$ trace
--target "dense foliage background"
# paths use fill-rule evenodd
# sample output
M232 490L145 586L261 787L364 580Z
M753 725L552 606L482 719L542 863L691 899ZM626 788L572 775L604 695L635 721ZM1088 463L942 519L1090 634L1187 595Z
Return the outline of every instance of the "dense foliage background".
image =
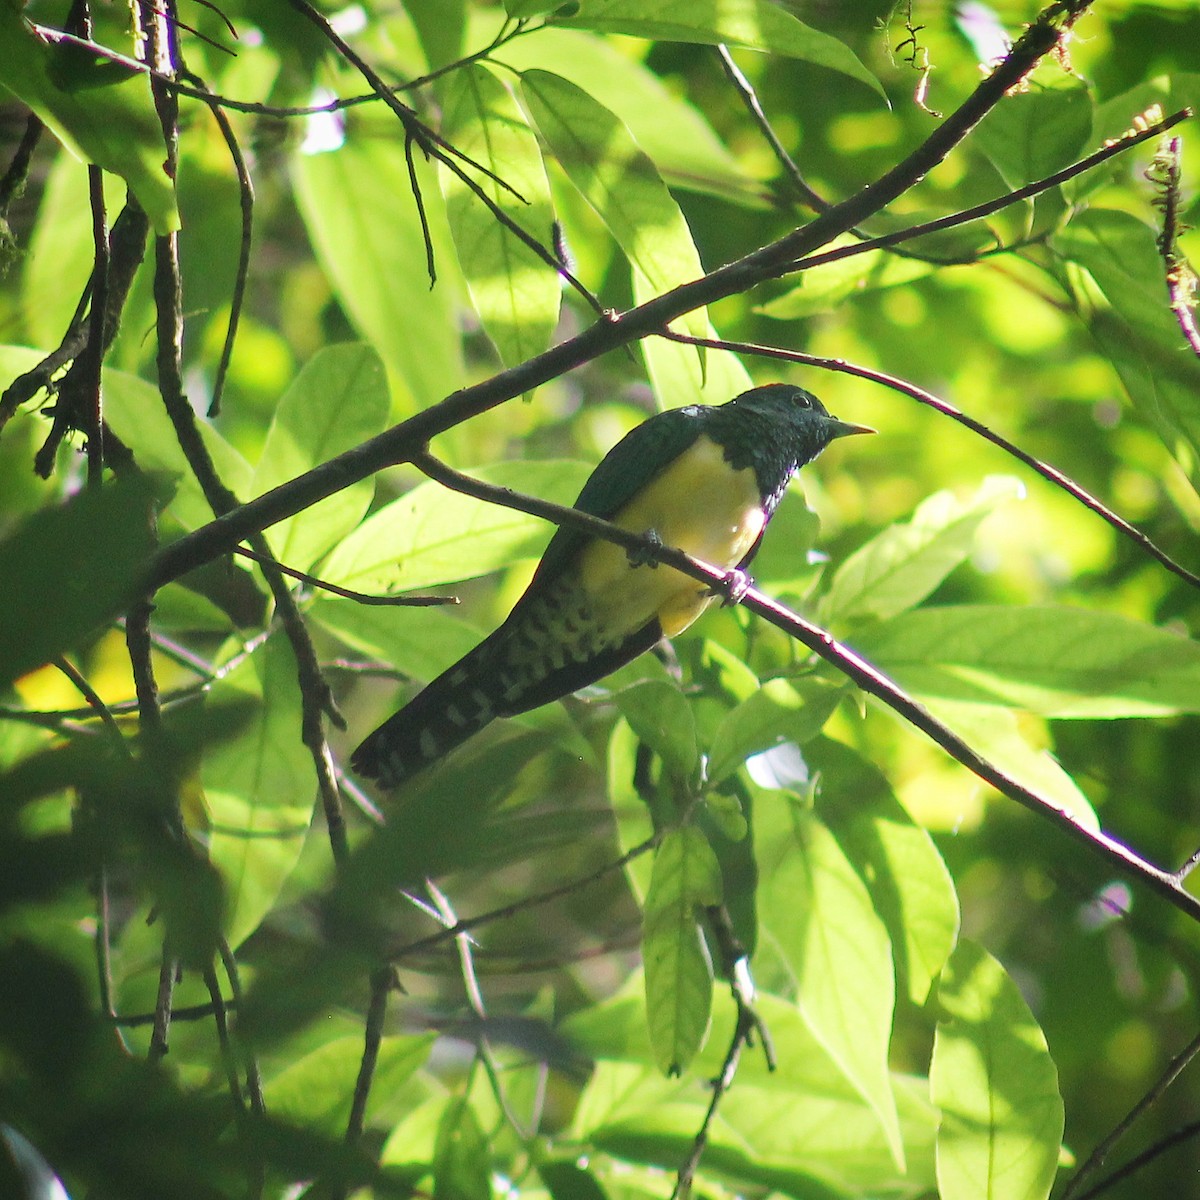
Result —
M0 0L0 384L0 746L0 1121L46 1156L73 1196L407 1195L584 1198L706 1194L973 1198L1186 1195L1200 1165L1195 1067L1200 930L1184 867L1200 842L1198 581L1160 558L1196 565L1200 366L1187 334L1190 126L1122 145L1102 163L966 224L712 289L640 328L610 319L784 236L886 174L958 119L964 136L944 160L913 158L892 202L832 231L849 247L999 198L1200 100L1200 9L1189 1L1034 4L626 0L372 3L310 9L301 0L106 7ZM650 412L790 379L879 436L838 443L791 488L753 568L757 586L857 650L1000 772L1003 796L844 671L744 608L715 608L674 644L579 696L489 730L393 798L364 795L345 764L356 741L507 613L551 532L546 521L446 490L410 464L422 445L468 475L567 505L604 451ZM980 83L1034 21L1064 36L1016 86L971 110ZM454 595L457 608L370 606L229 551L237 543L353 592ZM1066 475L1155 542L1160 560L1008 449L1004 439ZM674 329L820 357L821 367L643 336L678 316ZM184 80L178 116L134 69L50 34L62 29ZM922 401L936 397L999 435L999 445ZM270 519L245 502L299 477ZM386 449L344 453L413 417ZM581 347L536 370L549 345Z

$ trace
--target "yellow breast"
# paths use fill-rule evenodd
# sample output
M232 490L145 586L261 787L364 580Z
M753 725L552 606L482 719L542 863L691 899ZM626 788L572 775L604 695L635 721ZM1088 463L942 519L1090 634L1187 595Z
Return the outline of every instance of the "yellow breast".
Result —
M612 518L616 524L641 534L653 530L665 545L681 548L693 556L725 570L737 565L752 547L766 523L753 470L732 470L719 446L704 435ZM611 543L597 541L584 549L579 562L580 579L596 618L617 637L630 634L656 616L666 636L679 633L695 621L714 597L703 585L667 567L631 566L626 550Z

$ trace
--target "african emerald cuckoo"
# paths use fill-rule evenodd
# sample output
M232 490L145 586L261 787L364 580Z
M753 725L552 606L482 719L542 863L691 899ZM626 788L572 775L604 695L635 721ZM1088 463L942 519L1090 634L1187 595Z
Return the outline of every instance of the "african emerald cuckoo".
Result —
M354 770L392 789L462 743L495 718L516 715L588 686L650 648L662 637L678 634L694 622L714 598L714 590L668 567L636 562L624 548L563 525L554 534L528 587L502 625L365 739L351 757ZM812 394L789 384L771 384L750 390L721 406L689 406L659 413L635 428L610 451L589 478L575 503L578 509L656 538L722 570L747 566L793 473L816 457L833 438L871 430L834 419Z

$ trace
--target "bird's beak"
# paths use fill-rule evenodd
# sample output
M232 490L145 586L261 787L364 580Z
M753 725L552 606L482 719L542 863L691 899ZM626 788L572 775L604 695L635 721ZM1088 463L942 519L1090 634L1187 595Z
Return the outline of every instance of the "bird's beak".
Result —
M840 421L835 418L830 421L831 430L830 439L857 434L872 434L878 432L873 428L868 426Z

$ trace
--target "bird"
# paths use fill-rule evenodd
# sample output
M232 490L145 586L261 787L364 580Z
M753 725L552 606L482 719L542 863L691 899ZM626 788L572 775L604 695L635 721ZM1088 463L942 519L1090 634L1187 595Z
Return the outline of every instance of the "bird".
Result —
M615 544L563 524L553 535L527 588L501 625L375 730L352 752L352 770L392 791L465 742L496 718L515 716L593 684L666 638L685 631L717 596L712 588L662 564L641 559ZM718 406L693 404L660 412L635 427L607 453L583 486L574 507L687 553L720 569L745 571L794 472L817 457L833 439L875 430L836 419L811 392L787 383L757 386Z

